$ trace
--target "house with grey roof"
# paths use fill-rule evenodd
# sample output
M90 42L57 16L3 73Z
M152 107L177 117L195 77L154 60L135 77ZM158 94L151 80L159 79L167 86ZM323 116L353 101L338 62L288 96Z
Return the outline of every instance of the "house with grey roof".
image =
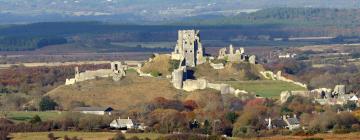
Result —
M283 119L286 124L286 128L288 128L290 130L297 129L301 127L300 124L299 119L298 121L297 117L291 117L283 116Z
M274 118L276 119L269 118L265 119L266 125L267 123L267 127L268 129L277 128L286 128L290 130L296 129L300 128L300 123L298 119L295 117L297 116L291 117L284 115L283 117L279 118Z
M113 110L113 108L109 107L78 107L74 109L74 111L79 112L85 114L103 115L111 115L111 114Z

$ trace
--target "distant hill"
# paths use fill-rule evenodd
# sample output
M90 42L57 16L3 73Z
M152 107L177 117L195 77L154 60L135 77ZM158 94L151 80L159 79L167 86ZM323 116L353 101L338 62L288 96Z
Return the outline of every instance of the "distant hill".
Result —
M320 8L268 8L249 13L242 13L227 16L221 15L210 16L208 15L202 15L179 18L176 20L167 20L153 24L145 23L140 25L132 24L101 22L92 21L76 22L45 22L29 24L13 25L6 25L0 26L0 51L13 51L32 50L50 45L57 45L77 41L81 43L91 44L93 41L102 44L107 47L117 47L109 45L113 42L168 42L175 41L177 37L177 30L186 29L197 29L201 30L202 39L205 40L229 42L234 41L245 41L242 45L248 46L255 43L247 43L246 41L253 41L257 42L268 41L268 44L282 44L277 41L273 42L275 38L284 38L285 42L288 37L315 37L360 36L360 9L342 9ZM349 43L336 40L326 40L317 42L308 42L312 44ZM287 43L291 46L297 46L297 44L307 44L307 42L293 42ZM259 45L264 46L264 44Z
M36 22L70 20L90 20L111 21L140 23L149 22L170 21L190 16L211 15L222 15L220 16L236 15L242 12L246 12L253 11L253 9L264 9L278 7L305 8L303 7L322 8L355 9L360 7L360 0L277 0L230 0L226 1L222 0L183 0L179 1L171 0L68 0L64 1L44 0L0 0L0 12L5 16L0 16L1 20L0 23L23 23Z

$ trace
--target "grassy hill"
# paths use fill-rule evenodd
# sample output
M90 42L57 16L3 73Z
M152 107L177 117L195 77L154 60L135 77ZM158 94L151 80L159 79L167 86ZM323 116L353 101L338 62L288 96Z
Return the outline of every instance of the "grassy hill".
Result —
M143 66L141 70L146 73L157 72L158 72L163 76L165 76L171 74L171 72L169 70L170 66L171 67L170 63L171 59L169 55L159 55L155 57L154 57L152 61L147 63Z
M200 65L196 67L195 73L195 77L199 78L202 77L211 81L228 81L249 80L254 80L261 79L262 75L258 72L265 70L264 69L261 65L256 65L248 63L228 63L226 64L224 69L218 70L213 69L208 62Z
M53 90L46 94L52 98L66 110L71 110L73 102L82 102L90 106L110 106L116 109L122 110L133 106L137 106L142 103L150 101L157 97L163 97L168 99L195 100L201 106L210 109L221 109L224 103L221 95L217 91L209 89L190 92L181 91L174 88L169 79L162 77L155 78L147 77L140 77L134 72L129 72L125 78L118 82L114 82L111 78L103 78L81 82L74 85L67 86L63 85ZM194 68L195 72L194 74L196 78L204 78L212 82L223 83L227 83L238 89L244 90L265 97L273 97L278 98L280 93L287 90L304 90L306 89L293 84L279 81L263 80L259 72L264 70L263 66L246 63L230 63L226 64L225 68L221 70L214 70L207 62ZM169 69L171 67L170 60L170 56L166 55L160 55L155 57L152 62L145 64L142 70L146 72L157 71L164 75L170 74Z
M125 109L130 106L136 105L143 102L149 101L157 97L163 97L173 99L181 93L173 88L171 84L168 79L151 78L141 77L137 76L133 73L127 75L124 79L118 82L115 82L110 79L105 79L91 80L78 83L74 85L67 86L63 85L51 91L47 94L58 102L62 106L66 109L71 109L71 102L76 101L84 102L86 105L95 106L110 106L116 109Z

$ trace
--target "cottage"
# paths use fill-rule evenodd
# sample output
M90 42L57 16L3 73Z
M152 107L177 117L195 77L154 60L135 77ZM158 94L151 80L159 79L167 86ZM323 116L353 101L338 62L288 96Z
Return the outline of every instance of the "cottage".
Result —
M264 120L267 122L267 127L268 129L277 128L286 128L287 125L283 119L279 118L275 119L269 118Z
M111 114L113 110L113 108L109 107L77 107L79 108L75 108L74 111L75 111L85 114L103 115L111 115Z
M290 130L292 130L300 128L300 124L299 120L298 120L295 115L293 118L291 118L288 116L284 116L281 118L273 119L269 118L265 119L266 125L267 123L267 127L268 129L277 128L286 128Z
M290 130L296 129L300 128L300 124L299 120L295 117L291 118L284 117L283 119L287 125L286 128L288 128Z
M119 129L133 129L135 128L135 124L134 123L130 118L126 119L123 119L119 118L114 120L110 123L110 127L112 128Z

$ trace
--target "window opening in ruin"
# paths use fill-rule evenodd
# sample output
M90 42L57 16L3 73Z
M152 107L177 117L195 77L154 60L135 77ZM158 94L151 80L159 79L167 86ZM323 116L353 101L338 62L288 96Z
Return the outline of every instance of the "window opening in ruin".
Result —
M115 64L115 70L118 70L118 64Z

